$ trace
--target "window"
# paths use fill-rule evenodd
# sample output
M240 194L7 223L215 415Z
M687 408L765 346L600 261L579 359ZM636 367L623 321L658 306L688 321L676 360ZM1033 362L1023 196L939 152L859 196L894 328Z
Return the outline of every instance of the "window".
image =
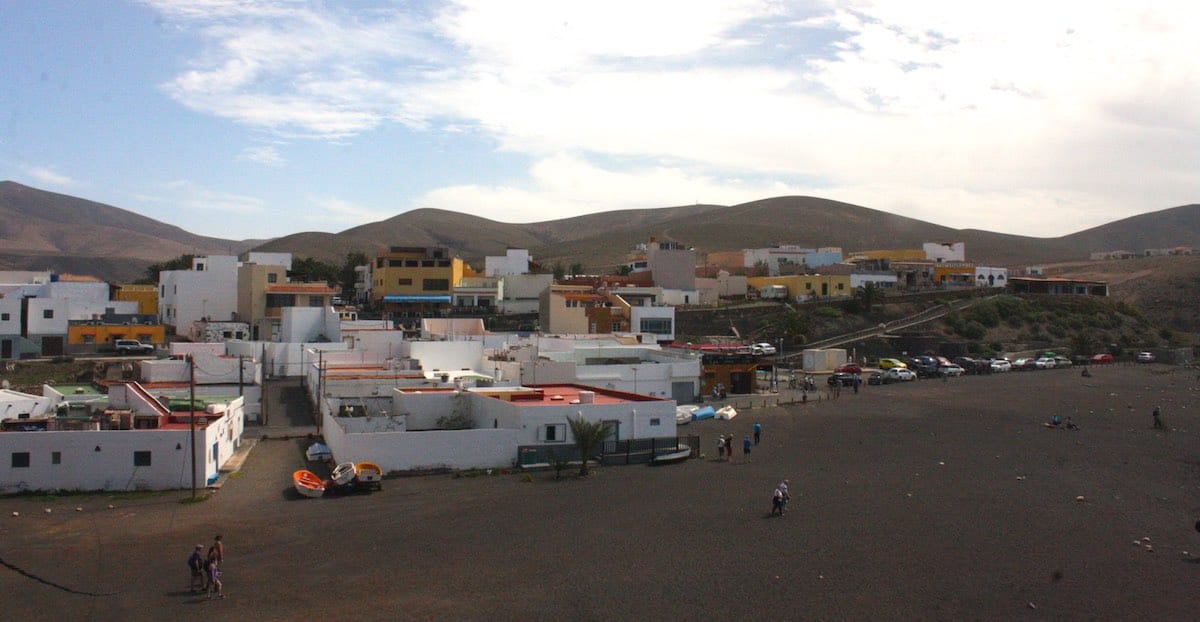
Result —
M267 274L267 283L278 283L278 274L273 272Z
M82 340L84 344L95 344L95 335L86 334L82 336Z
M197 262L196 265L196 271L204 271L205 269L205 264L202 262Z
M809 283L805 283L805 289L808 290L812 290L812 284L810 281Z
M9 321L10 319L10 313L0 313L0 321Z
M422 289L425 291L448 291L450 287L448 279L424 279Z
M54 317L54 310L52 309L47 309L43 310L43 318L46 319L53 319Z
M13 452L11 460L11 468L28 468L30 465L30 452Z
M640 332L658 334L670 334L672 331L672 320L668 318L642 318L640 322Z
M55 465L61 464L61 460L62 456L60 451L53 451L51 455L51 463Z
M412 278L398 278L398 285L403 286L412 286Z
M421 263L421 267L435 267L435 261L433 260L422 260Z
M844 283L838 283L837 288L839 290L843 290L844 288Z
M649 425L652 426L659 426L660 424L660 419L658 418L651 418L650 421Z
M419 267L419 261L414 259L415 260L407 260L404 262L404 266L407 267Z
M152 461L150 451L135 451L133 457L135 467L150 466Z
M566 442L566 424L548 424L541 427L540 440L546 442Z

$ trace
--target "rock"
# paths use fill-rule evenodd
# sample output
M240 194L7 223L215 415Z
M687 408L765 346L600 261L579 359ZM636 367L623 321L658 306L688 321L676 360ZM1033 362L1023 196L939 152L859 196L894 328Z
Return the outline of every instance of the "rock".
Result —
M1149 543L1151 540L1152 539L1148 536L1143 536L1141 540L1143 541L1141 542Z
M1028 605L1029 608L1036 611L1037 607L1034 603L1030 602L1029 601Z
M944 466L945 464L945 462L943 461L939 461L938 463L940 466Z
M1146 545L1144 549L1148 552L1154 552L1153 546L1151 545Z
M109 509L114 509L115 506L111 504L110 504L106 507Z
M12 514L13 517L17 517L19 516L19 512L15 511L13 511Z
M76 507L75 510L77 512L81 512L83 508L81 507Z
M44 511L46 514L50 514L52 513L52 509L50 508L45 508Z
M1082 495L1080 495L1075 498L1075 501L1079 502L1083 502L1085 501L1085 497Z
M1024 480L1027 478L1024 476L1017 476L1016 479L1020 481L1020 480Z

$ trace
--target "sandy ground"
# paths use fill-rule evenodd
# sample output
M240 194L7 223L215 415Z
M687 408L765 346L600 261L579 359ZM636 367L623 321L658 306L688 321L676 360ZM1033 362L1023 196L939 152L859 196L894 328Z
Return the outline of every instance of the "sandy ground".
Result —
M1197 619L1200 566L1181 552L1200 557L1200 412L1200 386L1194 373L1155 365L1099 368L1091 379L1075 371L1051 370L873 387L820 404L746 412L731 422L707 421L680 428L701 437L705 458L665 467L607 467L585 480L538 474L531 483L516 475L390 479L373 495L304 501L291 492L289 473L303 464L301 441L260 441L240 474L207 502L181 505L179 492L144 497L102 496L0 498L0 559L65 588L99 595L74 594L0 567L0 618L19 620L104 619L514 619L895 619L918 620L1007 619ZM225 535L227 600L209 601L188 594L185 559L194 543L208 543L217 532ZM754 420L764 424L764 439L749 461L716 462L712 451L717 433L748 434ZM794 496L786 517L769 517L771 490L786 476ZM1043 428L1052 413L1073 417L1081 431ZM1161 403L1170 431L1152 431L1150 409Z

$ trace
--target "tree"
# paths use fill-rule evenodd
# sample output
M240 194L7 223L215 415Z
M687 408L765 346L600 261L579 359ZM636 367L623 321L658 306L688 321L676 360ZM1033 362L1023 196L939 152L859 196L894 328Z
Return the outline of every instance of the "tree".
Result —
M611 431L610 424L602 421L590 422L584 419L581 412L577 418L566 417L568 424L573 435L581 458L580 476L585 478L588 474L588 460L593 454L597 446L607 438Z
M565 275L566 270L561 262L556 262L553 267L553 277L555 281L559 281L563 279Z
M347 252L347 254L339 275L338 284L344 296L351 294L355 291L356 276L355 267L363 265L368 265L370 261L366 254L360 251Z
M879 301L883 296L882 290L873 282L869 281L854 290L854 297L862 306L865 311L869 312L875 303Z
M570 264L569 269L572 276L576 276L583 273L583 264L578 262Z
M632 273L632 267L627 264L623 264L618 266L616 270L616 274L620 276L627 276Z
M194 256L190 254L185 254L178 257L164 262L152 264L146 268L145 276L135 282L141 284L150 284L157 285L159 282L159 274L161 271L182 270L190 270L192 267Z

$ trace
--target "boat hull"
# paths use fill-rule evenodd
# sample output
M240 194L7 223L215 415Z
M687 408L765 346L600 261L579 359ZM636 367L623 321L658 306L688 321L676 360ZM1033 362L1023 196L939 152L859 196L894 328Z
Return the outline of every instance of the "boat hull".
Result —
M300 495L309 498L318 498L324 495L325 490L325 486L319 477L310 471L304 470L299 470L293 473L293 483L295 488Z

